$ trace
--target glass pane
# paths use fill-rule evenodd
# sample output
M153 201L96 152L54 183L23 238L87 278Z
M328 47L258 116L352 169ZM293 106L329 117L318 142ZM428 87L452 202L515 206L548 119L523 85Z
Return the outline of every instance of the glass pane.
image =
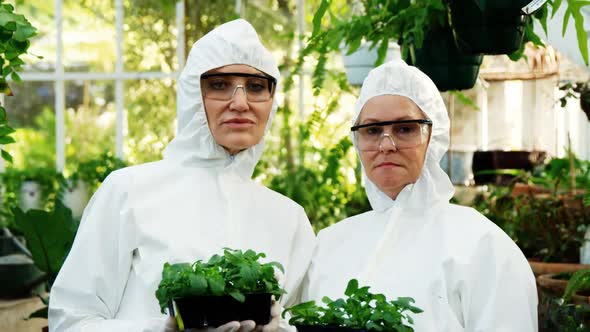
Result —
M114 1L90 0L64 0L63 7L63 29L64 65L66 71L112 72L115 68L116 57L115 30L115 18Z
M178 68L176 53L177 35L175 19L175 1L143 0L139 6L137 1L126 1L124 9L125 14L124 35L124 66L126 71L140 71L173 72Z
M116 115L114 97L114 81L71 81L66 83L66 131L65 135L66 149L66 174L76 169L78 164L96 158L106 152L114 152L116 136Z
M54 12L55 6L53 1L39 0L29 0L27 1L17 1L15 7L16 12L25 16L37 30L37 35L31 40L31 44L28 51L30 53L20 57L27 64L23 67L24 71L52 71L55 63L56 49L56 28Z
M15 138L16 142L5 147L13 157L14 161L12 166L20 169L33 168L55 168L55 114L54 101L55 95L54 82L26 82L10 83L14 96L5 97L5 106L10 124L16 129Z
M162 159L162 152L169 141L174 137L176 110L176 87L173 80L142 80L140 81L126 81L125 90L125 105L127 112L127 121L128 133L125 142L124 150L125 158L128 163L135 164Z

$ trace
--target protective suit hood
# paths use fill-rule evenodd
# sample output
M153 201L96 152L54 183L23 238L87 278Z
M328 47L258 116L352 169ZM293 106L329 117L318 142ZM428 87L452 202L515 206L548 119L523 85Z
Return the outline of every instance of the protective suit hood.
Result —
M179 78L177 88L177 115L178 121L177 134L164 151L164 158L174 162L185 164L192 164L204 167L217 168L230 167L243 177L250 177L263 151L265 143L263 138L258 144L240 152L233 157L221 146L216 142L211 133L206 116L200 84L200 76L210 70L232 64L244 64L255 68L273 77L279 81L280 75L277 65L271 53L262 45L254 28L246 20L238 19L224 24L211 31L196 42L191 49L186 65ZM277 101L274 97L271 113L266 126L265 134L269 130L277 108Z
M377 211L383 211L393 206L398 202L404 202L404 207L411 208L419 208L432 205L438 202L448 202L453 195L454 189L447 174L443 171L439 164L449 145L449 133L450 123L444 103L435 85L429 77L416 68L400 60L394 60L372 69L364 81L360 94L355 106L355 115L353 119L353 125L357 124L361 111L368 100L374 97L382 95L397 95L404 96L412 100L426 115L433 122L431 136L422 171L416 183L407 186L401 191L396 200L393 200L377 187L367 176L363 165L363 176L365 183L365 189L372 208ZM353 136L351 132L351 137L360 158L359 151Z

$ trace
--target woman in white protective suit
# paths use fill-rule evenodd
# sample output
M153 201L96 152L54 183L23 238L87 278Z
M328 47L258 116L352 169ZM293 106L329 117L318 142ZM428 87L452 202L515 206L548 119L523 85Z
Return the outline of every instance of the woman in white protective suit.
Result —
M535 280L526 259L512 240L499 228L474 209L448 203L455 190L439 163L449 144L449 119L442 99L434 83L418 69L396 60L373 69L364 81L356 107L351 136L362 162L366 191L373 210L344 220L323 230L318 234L316 250L304 285L303 300L320 300L324 295L333 298L342 297L348 280L357 278L360 284L370 286L373 291L384 294L391 300L404 296L413 297L423 313L413 315L417 332L467 331L520 332L537 331L537 297Z
M281 306L295 303L315 245L315 236L303 209L293 201L252 181L251 175L263 151L265 134L269 129L277 107L274 95L279 71L271 54L261 43L253 27L245 20L236 20L219 26L194 44L178 81L178 134L165 150L163 160L127 168L114 172L107 178L86 207L74 244L51 290L49 310L49 331L111 332L154 331L175 331L177 327L173 319L161 314L155 295L164 263L191 262L221 253L223 248L250 249L267 254L266 260L281 262L286 270L280 281L287 294L273 304L271 323L257 329L272 331L289 327L279 317ZM254 321L232 322L212 330L224 332L246 332L255 329Z

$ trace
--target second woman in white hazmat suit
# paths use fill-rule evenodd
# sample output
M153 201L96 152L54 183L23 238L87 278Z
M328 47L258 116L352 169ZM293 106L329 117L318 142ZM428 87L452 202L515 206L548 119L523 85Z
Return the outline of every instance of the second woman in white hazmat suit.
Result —
M357 278L360 284L370 286L373 292L385 294L390 300L400 297L413 297L424 313L412 314L417 332L528 332L537 331L537 296L534 276L524 256L514 242L497 226L473 209L448 203L455 190L439 163L449 144L449 119L442 99L433 82L416 68L397 59L373 69L363 83L353 122L352 137L362 162L366 191L373 210L344 220L323 230L318 234L317 247L307 276L303 300L320 300L323 296L342 298L348 279Z
M315 236L303 209L291 200L252 181L251 176L264 148L263 135L268 131L277 108L274 92L279 71L271 54L261 43L253 27L244 20L236 20L220 26L204 36L194 44L178 82L178 134L165 150L163 160L119 170L110 175L95 194L86 208L72 248L51 290L49 310L49 331L112 332L151 331L158 332L177 328L169 325L172 320L161 314L155 295L164 263L191 262L221 253L223 248L250 249L267 254L266 260L282 262L286 272L279 282L288 293L281 298L282 305L293 305L313 251ZM254 329L250 320L246 325L235 322L217 330L229 331ZM265 330L276 330L279 314L274 307L272 326L265 326Z

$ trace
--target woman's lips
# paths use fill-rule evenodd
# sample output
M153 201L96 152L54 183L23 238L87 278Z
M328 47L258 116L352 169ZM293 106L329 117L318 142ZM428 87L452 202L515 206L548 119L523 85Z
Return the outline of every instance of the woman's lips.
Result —
M379 164L374 168L393 168L401 166L392 162L384 162Z
M231 128L246 128L254 125L254 121L248 119L242 118L234 118L223 122L223 124Z

